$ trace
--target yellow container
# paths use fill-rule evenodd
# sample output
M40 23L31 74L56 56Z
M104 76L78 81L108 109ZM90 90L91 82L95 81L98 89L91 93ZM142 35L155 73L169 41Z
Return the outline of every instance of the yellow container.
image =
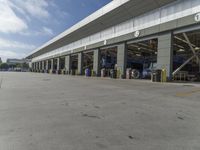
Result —
M65 70L63 68L61 71L61 74L65 74Z
M121 78L121 70L119 69L117 69L117 78Z
M91 76L94 77L95 75L95 73L93 69L91 72Z
M166 69L162 69L161 78L161 82L167 82L167 70Z

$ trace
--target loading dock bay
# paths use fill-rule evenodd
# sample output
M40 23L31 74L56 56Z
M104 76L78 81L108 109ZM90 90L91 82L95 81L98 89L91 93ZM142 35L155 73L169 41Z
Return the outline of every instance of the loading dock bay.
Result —
M175 34L172 35L172 44L173 50L171 59L172 73L171 71L173 81L192 81L192 82L200 80L200 63L199 59L200 53L200 30L191 31ZM61 70L65 70L65 56L55 58L51 61L48 60L48 63L44 63L44 70L39 72L47 72L56 73L56 72L69 74L74 75L85 75L85 69L90 69L91 75L101 76L101 70L105 68L105 75L102 77L110 77L110 69L116 69L118 56L118 46L108 46L110 47L100 48L99 51L99 57L96 61L98 60L97 64L94 64L94 57L95 53L92 51L86 51L80 54L73 54L70 56L69 71L59 71ZM126 63L125 70L129 69L132 71L130 77L134 79L150 79L151 71L157 67L158 49L158 38L147 39L149 40L141 40L134 42L127 42L126 47L125 59ZM94 71L94 66L98 67L96 70L96 74ZM42 62L38 66L38 67L42 67ZM46 70L46 69L51 68L52 71ZM53 64L53 69L51 67L51 63ZM124 78L127 76L125 74ZM78 60L81 59L81 61Z
M59 73L60 67L60 58L65 56L65 62L61 70L62 73L77 75L83 75L87 72L91 72L87 75L108 77L109 76L120 78L137 79L149 79L157 75L165 77L165 81L195 82L200 80L200 44L199 40L200 34L200 12L200 1L196 0L178 1L180 0L167 0L159 1L159 5L155 0L141 2L121 0L123 1L113 1L93 14L64 32L43 45L26 57L31 60L31 67L33 72L44 72ZM43 61L51 60L53 64L50 69ZM127 13L127 10L132 13Z

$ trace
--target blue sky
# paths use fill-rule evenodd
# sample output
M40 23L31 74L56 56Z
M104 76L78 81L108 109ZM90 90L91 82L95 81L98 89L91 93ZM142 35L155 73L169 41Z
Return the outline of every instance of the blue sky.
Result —
M0 56L4 61L8 58L23 58L33 50L40 46L57 35L78 22L103 6L110 2L112 0L0 0L0 11L1 9L0 18Z

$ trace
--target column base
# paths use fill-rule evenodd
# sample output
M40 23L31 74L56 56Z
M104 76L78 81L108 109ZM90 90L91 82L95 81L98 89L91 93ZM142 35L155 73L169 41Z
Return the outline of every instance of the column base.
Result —
M69 70L65 70L65 75L71 75L71 72Z
M75 70L71 70L70 73L70 75L76 75L77 71Z
M61 74L61 70L56 70L55 74L56 73L57 74Z
M65 75L66 74L66 70L64 68L62 71L61 69L61 74Z
M56 70L50 70L49 73L51 74L55 74L56 72Z

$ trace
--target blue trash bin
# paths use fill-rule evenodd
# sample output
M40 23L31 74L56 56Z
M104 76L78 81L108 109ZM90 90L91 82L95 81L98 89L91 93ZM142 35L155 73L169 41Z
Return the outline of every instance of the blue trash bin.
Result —
M91 76L90 69L88 67L86 70L85 68L85 73L86 77L90 77Z

